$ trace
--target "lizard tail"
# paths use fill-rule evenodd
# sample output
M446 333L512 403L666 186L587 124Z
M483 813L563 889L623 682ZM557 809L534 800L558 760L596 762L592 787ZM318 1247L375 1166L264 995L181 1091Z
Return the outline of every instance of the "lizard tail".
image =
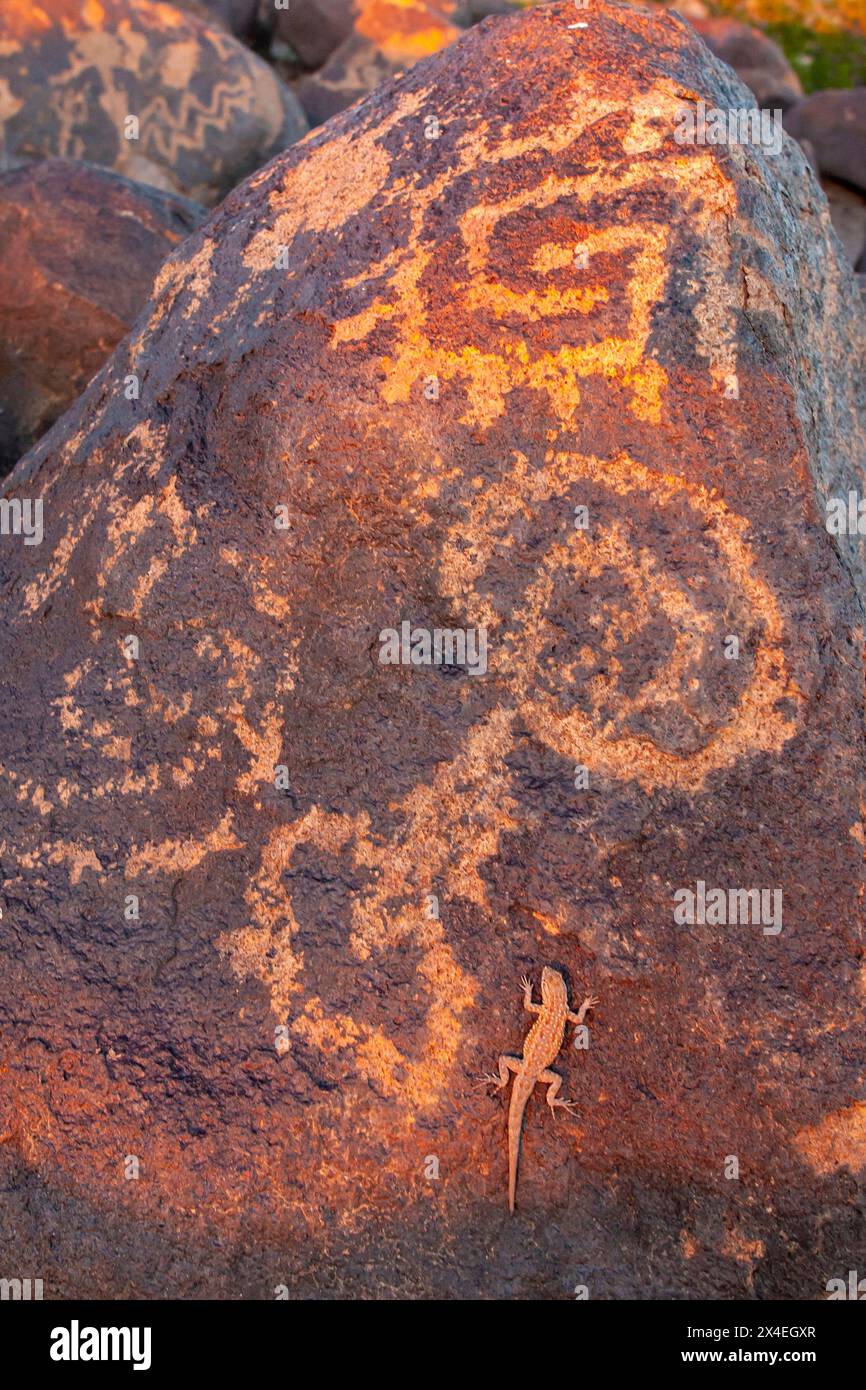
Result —
M514 1213L523 1114L529 1097L513 1093L511 1106L509 1110L508 1133L509 1191L509 1211Z

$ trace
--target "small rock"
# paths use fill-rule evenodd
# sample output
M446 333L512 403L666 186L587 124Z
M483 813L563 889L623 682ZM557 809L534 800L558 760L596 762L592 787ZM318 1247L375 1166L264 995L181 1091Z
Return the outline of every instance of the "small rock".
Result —
M440 49L444 44L433 37L445 27L451 31L448 42L460 32L447 19L456 8L456 0L443 0L434 6L426 0L304 0L304 4L279 12L276 31L278 37L286 39L308 68L319 68L353 35L376 46L392 71L410 66L416 60ZM351 74L354 67L358 68L358 78L348 77L363 94L371 90L360 70L372 71L374 65L368 51L359 45L342 53L337 68L325 78L327 83L342 82L341 74ZM338 109L352 102L344 102Z
M351 0L305 0L302 4L290 5L290 9L277 12L275 28L276 36L288 42L307 68L319 68L352 32L356 8Z
M367 95L378 85L397 71L375 44L355 34L350 34L331 56L319 71L301 80L295 89L307 117L312 126L319 125Z
M340 45L320 71L298 83L297 92L306 114L312 124L319 124L366 96L381 82L412 66L418 59L443 48L460 36L461 31L438 12L419 0L409 9L388 0L381 0L375 7L371 6L358 18L358 28Z

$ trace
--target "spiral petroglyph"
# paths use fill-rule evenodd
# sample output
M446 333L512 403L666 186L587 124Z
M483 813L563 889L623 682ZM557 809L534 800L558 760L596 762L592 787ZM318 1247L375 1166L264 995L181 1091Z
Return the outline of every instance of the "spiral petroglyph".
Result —
M488 630L491 646L491 707L467 730L456 756L440 765L430 784L417 784L393 810L397 833L382 836L367 812L347 816L314 806L293 824L252 835L262 850L244 898L252 925L222 934L217 944L241 977L256 976L269 988L275 1018L331 1048L336 1028L345 1047L387 1091L414 1106L434 1104L448 1084L458 1051L461 1015L472 1003L476 988L454 959L441 922L426 920L420 907L427 893L466 899L492 915L482 869L500 853L502 832L518 823L521 803L505 762L518 722L554 752L608 778L699 794L712 774L762 753L777 753L796 732L799 695L787 672L778 602L757 572L745 537L746 523L703 489L658 476L625 456L606 461L551 452L537 473L517 454L496 485L477 493L443 545L437 568L443 599L460 605ZM105 667L95 660L65 673L56 716L83 756L92 749L119 767L96 785L63 784L63 805L73 816L81 799L159 797L167 784L183 788L209 783L228 726L247 755L231 791L258 810L292 722L291 695L298 673L298 652L264 706L256 692L262 660L239 629L226 628L193 638L187 687L182 693L137 678L133 668L116 672L100 698L83 688ZM345 854L373 879L354 899L347 946L360 962L414 940L420 948L419 985L427 1000L424 1043L412 1060L345 1011L331 1019L327 999L309 995L290 892L283 880L299 844ZM112 610L147 626L148 611L176 582L175 568L200 546L198 527L181 503L173 479L162 494L121 509L108 529L112 550L98 587L111 589L117 569L124 569L123 592L111 595ZM231 810L197 835L136 844L125 866L125 878L168 877L241 846ZM147 722L184 723L196 732L184 758L129 772L129 725L89 713L113 692ZM687 575L652 555L652 528L632 525L618 501L638 495L685 533L704 531L707 573ZM727 706L714 706L706 692L722 667L722 633L737 611L755 636L742 687ZM276 613L292 632L292 595L271 566L249 575L229 547L220 558L245 589L245 612ZM622 683L618 646L638 643L653 612L670 628L671 642L632 694ZM600 520L591 537L573 528L571 511L588 483L597 491ZM587 604L587 621L580 647L557 630L562 602L573 608L575 590ZM86 867L101 873L98 840L64 858L76 883ZM38 837L22 851L27 869L61 854L63 841L47 843ZM593 614L593 585L604 570L617 573L616 588ZM515 555L514 513L530 518L522 540L531 568ZM508 597L498 601L494 574L510 558ZM527 575L522 598L514 602L514 567ZM90 622L98 642L104 609L94 603ZM50 564L42 600L62 579ZM410 1066L410 1078L397 1087L396 1067ZM212 676L220 677L224 696L214 700ZM14 769L8 771L24 793L28 785ZM193 636L201 619L186 615ZM63 555L73 565L77 545Z
M453 965L440 923L425 921L419 907L425 895L438 889L491 910L481 870L501 852L501 833L519 820L519 794L504 766L518 720L553 751L608 778L637 781L645 791L671 786L697 795L713 773L763 753L777 753L796 732L800 696L786 669L779 604L756 570L744 534L747 524L699 487L684 492L679 480L660 478L625 456L609 462L551 454L542 473L532 475L519 455L497 488L483 491L443 548L439 570L443 596L459 602L489 631L499 706L470 729L457 758L439 768L431 786L416 786L396 811L400 834L386 843L371 834L370 817L329 816L318 809L272 835L247 899L255 925L220 941L239 973L256 975L268 985L276 1017L287 1018L304 994L303 954L292 946L298 926L282 879L298 843L343 849L349 843L354 864L374 868L378 882L355 899L349 945L360 960L374 951L399 950L407 936L424 943L423 986L430 997L426 1100L431 1104L448 1082L459 1039L459 1016L455 1016ZM568 502L588 479L616 498L642 492L656 508L680 507L674 524L709 533L707 583L714 563L725 569L718 612L701 603L701 578L692 574L686 581L658 563L648 542L629 535L627 516L620 510L590 538L572 529L570 507L560 507L562 537L552 536L539 563L539 541L523 536L538 566L512 616L486 584L495 559L514 546L511 523L516 509L537 517L551 501ZM623 603L598 615L596 650L564 651L555 641L557 582L591 592L593 578L605 567L617 569ZM723 619L739 611L756 636L745 684L728 709L702 709L696 693L722 663ZM652 609L663 614L673 633L670 651L631 697L617 679L616 639L637 642ZM693 702L688 752L649 732L672 706L685 717ZM381 1066L385 1051L348 1016L339 1018L341 1046L369 1051ZM303 1014L292 1026L331 1047L334 1031L324 1024L315 1031ZM597 667L600 654L608 665L603 677L580 671L581 662ZM470 982L461 974L462 1007L472 1003ZM450 1016L442 1031L430 1021L445 1006ZM410 1101L420 1094L413 1080L401 1089ZM315 998L312 1007L327 1020L327 1001ZM378 1077L396 1092L394 1077L386 1068ZM575 697L586 693L586 709L574 709ZM447 957L449 974L435 966ZM409 898L399 911L388 905ZM467 540L474 558L465 562Z

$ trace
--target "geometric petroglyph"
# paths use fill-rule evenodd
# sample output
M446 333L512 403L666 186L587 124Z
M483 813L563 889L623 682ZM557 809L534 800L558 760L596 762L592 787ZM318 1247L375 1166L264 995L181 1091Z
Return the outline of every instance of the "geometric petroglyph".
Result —
M485 429L504 413L509 391L528 387L545 393L553 416L562 428L573 427L581 399L580 380L597 374L628 389L628 407L639 418L658 424L668 375L648 349L654 307L664 299L672 230L668 223L649 220L598 225L590 206L609 190L611 177L598 169L575 178L545 177L542 182L501 199L479 200L458 218L458 231L445 246L431 247L424 235L426 216L456 172L412 192L406 245L393 251L365 277L378 285L375 297L365 308L332 324L333 348L363 343L380 323L392 326L396 337L379 360L382 399L388 404L405 403L430 375L463 386L468 404L461 422ZM725 238L715 233L705 240L700 255L704 293L696 293L697 347L709 360L712 382L718 386L735 368L733 310L725 272L730 250ZM732 189L709 156L695 156L651 175L690 205L697 226L731 211ZM638 198L651 176L644 164L618 170L616 185L619 196ZM613 286L621 287L628 314L625 324L616 318ZM545 210L549 217L534 238L521 235L522 225L537 228ZM559 344L546 341L565 323L571 330ZM610 323L599 333L596 320L610 304ZM585 341L576 341L575 324L587 320ZM497 236L508 240L495 250ZM574 259L578 248L586 261ZM652 137L640 126L644 141Z
M693 152L671 159L668 148L682 94L674 84L661 80L626 111L619 98L568 94L556 123L517 138L506 126L497 135L483 122L456 135L442 173L415 167L395 177L386 142L421 124L425 109L424 91L405 93L376 129L336 135L270 191L272 223L254 234L243 253L246 268L271 276L278 248L288 246L315 233L342 236L362 212L379 231L383 254L338 285L345 305L330 320L333 352L373 353L380 396L386 404L406 403L429 376L460 384L467 398L462 422L484 429L503 414L509 392L528 387L546 393L554 418L564 429L572 426L581 400L580 380L599 375L626 388L629 408L640 420L659 421L667 373L649 348L653 310L665 300L674 241L686 220L693 235L696 272L691 311L696 321L696 351L708 360L710 378L717 388L735 369L735 288L728 273L732 250L726 229L737 212L735 185L712 152ZM614 117L625 124L618 158L607 154L573 173L550 172L550 161ZM300 278L303 258L286 273L286 284ZM383 327L389 334L380 346L373 338Z
M640 416L657 422L660 411L660 390L667 377L661 365L645 356L652 288L664 273L665 228L644 223L639 227L611 227L579 230L571 242L539 244L533 269L573 266L575 241L581 241L591 257L632 252L633 318L627 335L578 346L567 344L550 351L532 352L522 332L501 333L493 349L465 343L443 344L441 335L427 327L421 282L433 253L418 248L395 272L392 285L400 305L381 300L354 318L335 324L334 344L358 341L378 318L399 323L399 338L382 364L384 371L383 399L388 403L405 402L420 378L435 374L443 383L456 379L464 385L469 403L462 422L487 427L504 411L507 392L522 386L546 392L552 410L564 427L571 425L581 400L579 378L597 373L621 379L632 390L631 408ZM482 277L485 250L497 217L522 207L529 195L522 195L495 209L486 204L469 210L460 222L471 286L454 285L454 315L467 327L478 312L490 312L504 329L508 317L518 316L527 323L567 315L588 315L609 297L605 284L589 284L564 291L531 289L520 291ZM552 201L573 191L568 183L549 180L545 192ZM420 210L414 215L420 228Z

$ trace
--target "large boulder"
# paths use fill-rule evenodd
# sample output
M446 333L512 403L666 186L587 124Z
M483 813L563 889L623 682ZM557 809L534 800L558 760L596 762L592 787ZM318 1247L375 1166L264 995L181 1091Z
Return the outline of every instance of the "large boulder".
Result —
M683 21L597 1L583 29L570 2L483 24L258 172L160 270L149 309L74 407L7 482L0 559L2 914L0 930L0 1180L8 1266L39 1268L46 1295L271 1297L278 1284L303 1295L573 1296L814 1298L861 1261L866 1015L862 955L865 776L862 542L827 530L827 498L864 488L863 318L821 194L798 147L683 142L683 108L747 109L750 95ZM518 980L547 966L567 976L572 1008L590 991L602 1001L555 1064L578 1111L554 1124L539 1090L527 1109L516 1215L507 1213L505 1103L477 1083L527 1032Z
M110 168L130 178L187 196L206 205L214 204L241 179L304 134L306 123L298 101L265 63L219 26L153 0L41 0L0 8L0 144L8 165L49 156L78 158Z
M78 396L129 328L148 298L152 280L163 261L204 218L204 210L192 202L128 180L107 170L80 162L51 159L0 174L0 474L5 474Z

